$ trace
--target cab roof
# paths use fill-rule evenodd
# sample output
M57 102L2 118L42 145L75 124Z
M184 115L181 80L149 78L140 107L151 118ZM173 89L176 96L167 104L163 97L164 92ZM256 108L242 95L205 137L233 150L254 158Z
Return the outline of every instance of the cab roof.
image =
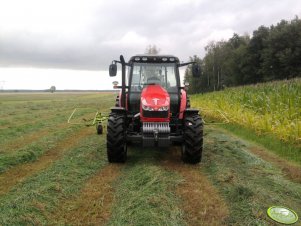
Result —
M132 56L129 61L129 63L137 62L144 63L179 63L179 58L172 55L161 55L143 54L137 54L139 55Z

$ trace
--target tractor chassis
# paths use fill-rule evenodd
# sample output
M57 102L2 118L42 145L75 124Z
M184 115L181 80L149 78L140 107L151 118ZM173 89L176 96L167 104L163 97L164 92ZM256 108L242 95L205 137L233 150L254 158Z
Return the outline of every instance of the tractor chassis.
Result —
M129 125L124 127L129 127L126 132L126 139L128 143L133 143L142 144L143 147L167 147L173 144L182 144L184 140L183 139L182 120L178 120L175 116L173 121L171 118L171 123L165 122L144 122L142 126L135 126L135 116L127 113L125 109L121 107L112 107L111 112L115 114L127 116L127 120L124 121L133 123L126 123ZM198 114L198 110L192 109L186 109L183 116L188 116ZM140 129L133 129L137 127Z
M136 143L142 144L143 147L155 147L153 146L162 147L169 147L171 143L182 143L183 141L182 135L165 135L161 136L159 133L157 137L153 136L146 136L143 134L127 134L127 140L131 142Z

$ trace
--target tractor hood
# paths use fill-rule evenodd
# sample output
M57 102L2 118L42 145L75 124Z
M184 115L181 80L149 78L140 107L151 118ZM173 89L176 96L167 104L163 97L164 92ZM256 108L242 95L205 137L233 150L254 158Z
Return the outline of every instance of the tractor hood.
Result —
M141 94L141 100L142 108L145 110L149 108L151 108L149 110L159 111L165 109L169 108L170 102L170 98L168 93L162 86L158 85L148 85L148 86L144 88Z
M159 85L149 85L143 89L142 93L141 94L141 103L140 110L141 120L144 122L168 122L169 120L170 104L170 97L168 93L164 88Z

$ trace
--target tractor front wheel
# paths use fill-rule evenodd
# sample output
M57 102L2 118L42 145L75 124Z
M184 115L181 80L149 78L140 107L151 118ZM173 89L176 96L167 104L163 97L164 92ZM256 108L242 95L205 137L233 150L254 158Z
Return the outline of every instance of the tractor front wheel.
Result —
M108 120L107 129L107 153L108 161L112 163L115 162L123 163L126 161L127 155L126 133L125 132L125 119L124 115L117 114L115 113L111 113Z
M203 122L201 118L198 114L194 114L196 115L192 115L185 117L184 122L184 136L183 134L184 141L182 145L182 160L186 163L195 164L200 162L201 161L203 145Z

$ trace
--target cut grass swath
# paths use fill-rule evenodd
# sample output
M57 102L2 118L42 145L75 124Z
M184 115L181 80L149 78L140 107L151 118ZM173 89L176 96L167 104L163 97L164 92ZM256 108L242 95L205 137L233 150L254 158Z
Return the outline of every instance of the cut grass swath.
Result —
M32 224L36 225L57 224L55 217L50 217L55 214L57 207L72 197L76 196L80 189L87 179L95 174L99 169L107 164L104 152L105 150L105 146L100 144L105 141L95 134L93 134L81 142L81 145L74 148L67 153L62 159L58 160L48 168L33 177L29 178L22 183L14 187L9 193L4 196L0 197L0 225L25 225ZM97 151L96 147L100 147Z

